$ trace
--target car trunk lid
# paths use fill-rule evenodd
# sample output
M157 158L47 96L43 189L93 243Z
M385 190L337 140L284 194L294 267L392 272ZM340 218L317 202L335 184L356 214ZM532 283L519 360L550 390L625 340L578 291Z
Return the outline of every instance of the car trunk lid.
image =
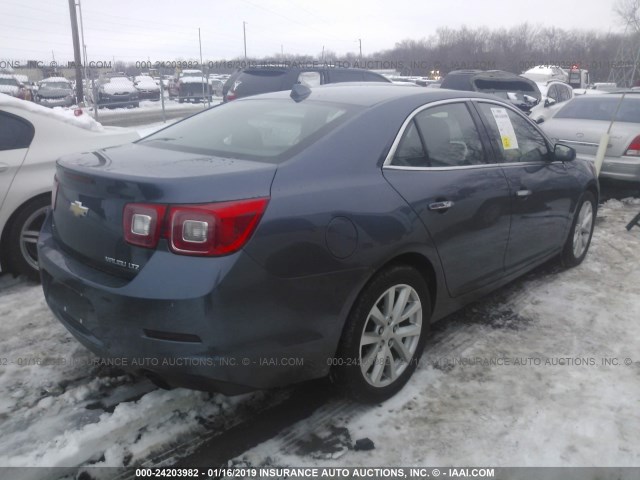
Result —
M96 268L122 276L133 276L145 266L155 250L131 245L124 240L123 223L123 210L126 204L137 203L170 205L183 204L201 204L264 197L268 197L276 166L272 164L216 157L137 144L123 146L64 158L58 161L57 172L58 189L53 214L54 236L64 250ZM163 248L162 241L157 248Z
M552 138L556 142L565 144L575 149L578 154L595 156L603 134L607 132L610 122L598 120L582 120L567 118L553 118L544 124L543 128ZM611 157L616 157L624 155L630 143L640 132L640 125L627 122L614 122L610 134L606 156Z

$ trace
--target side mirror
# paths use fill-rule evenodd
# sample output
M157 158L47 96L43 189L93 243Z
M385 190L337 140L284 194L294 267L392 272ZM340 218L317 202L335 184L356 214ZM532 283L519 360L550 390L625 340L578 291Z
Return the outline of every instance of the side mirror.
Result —
M554 148L554 155L555 159L564 162L568 162L573 161L576 157L576 151L572 148L563 144L556 144Z
M550 98L546 98L548 99L545 99L544 106L546 108L553 105L557 103L555 99Z
M544 123L545 119L542 117L540 117L535 120L535 121L537 124L541 124Z

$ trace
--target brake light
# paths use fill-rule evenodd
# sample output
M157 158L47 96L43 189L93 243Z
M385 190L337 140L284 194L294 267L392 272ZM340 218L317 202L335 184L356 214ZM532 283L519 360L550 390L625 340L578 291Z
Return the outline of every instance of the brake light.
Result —
M161 229L166 209L166 205L148 204L129 204L125 206L123 214L123 228L125 241L130 244L148 248L155 248L161 235Z
M52 210L55 210L56 203L59 186L59 182L57 176L54 176L54 180L52 189L51 200L51 206Z
M237 97L237 96L236 92L232 89L230 89L227 93L226 97L226 101L231 101L236 99Z
M640 156L640 135L639 135L634 138L634 139L630 144L628 148L625 153L626 156Z
M125 239L128 243L149 248L155 248L160 237L168 238L171 251L178 254L204 256L219 256L231 254L243 247L251 236L262 216L268 203L268 198L254 199L206 204L176 205L129 204L125 206L123 220Z

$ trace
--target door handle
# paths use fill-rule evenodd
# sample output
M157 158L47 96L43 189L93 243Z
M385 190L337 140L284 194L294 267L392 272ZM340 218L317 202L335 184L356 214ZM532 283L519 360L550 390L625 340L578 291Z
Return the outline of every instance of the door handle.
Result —
M443 211L447 210L453 206L455 202L449 201L437 201L439 202L435 202L428 205L428 209L432 211Z
M520 190L516 191L515 196L518 198L525 198L531 196L533 192L530 190L522 189L524 190Z

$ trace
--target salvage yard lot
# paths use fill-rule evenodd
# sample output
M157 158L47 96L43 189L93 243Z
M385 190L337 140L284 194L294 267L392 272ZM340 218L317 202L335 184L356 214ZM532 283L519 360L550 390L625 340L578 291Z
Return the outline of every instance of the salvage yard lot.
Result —
M520 280L453 315L436 326L418 368L408 385L392 399L378 406L355 405L334 395L308 418L287 426L281 433L232 459L234 465L321 466L439 465L544 466L640 466L640 308L640 227L627 232L623 227L640 209L640 199L610 200L600 209L591 249L583 265L567 271L550 262ZM83 347L53 318L45 303L40 287L3 274L0 278L0 358L0 466L117 466L175 462L176 456L191 453L203 441L285 400L297 387L232 397L180 389L160 391L146 380L104 365ZM353 444L360 438L370 438L376 446L372 451L354 451ZM41 478L50 478L44 469Z

